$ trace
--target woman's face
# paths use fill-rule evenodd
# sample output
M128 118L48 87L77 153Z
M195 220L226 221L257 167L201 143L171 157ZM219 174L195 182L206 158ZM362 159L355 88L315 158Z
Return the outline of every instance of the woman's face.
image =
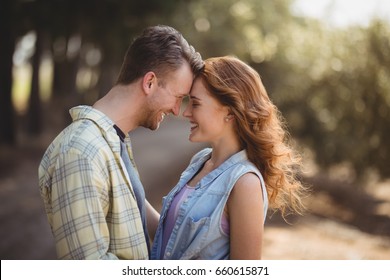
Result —
M219 143L226 134L227 123L226 118L229 113L228 107L224 106L211 95L203 84L201 78L196 78L190 92L190 101L182 115L190 120L191 127L189 140L193 142L198 142Z

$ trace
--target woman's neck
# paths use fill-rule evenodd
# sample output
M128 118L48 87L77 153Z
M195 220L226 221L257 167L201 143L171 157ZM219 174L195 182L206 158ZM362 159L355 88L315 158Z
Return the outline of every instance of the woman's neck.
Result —
M238 141L233 137L221 141L217 144L212 145L212 152L211 157L207 162L208 165L214 169L221 165L224 162L233 155L242 150Z

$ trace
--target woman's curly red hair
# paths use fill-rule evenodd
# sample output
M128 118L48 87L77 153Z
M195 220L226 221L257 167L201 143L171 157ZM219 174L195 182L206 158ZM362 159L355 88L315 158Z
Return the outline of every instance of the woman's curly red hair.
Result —
M246 149L249 160L255 164L263 176L266 186L270 208L276 210L280 210L283 216L291 211L301 214L304 208L301 198L305 189L297 177L301 164L300 158L289 143L289 136L284 121L280 112L270 99L258 73L248 65L237 58L229 56L206 59L204 68L199 76L212 95L222 104L229 107L235 118L235 128L239 137L242 148Z

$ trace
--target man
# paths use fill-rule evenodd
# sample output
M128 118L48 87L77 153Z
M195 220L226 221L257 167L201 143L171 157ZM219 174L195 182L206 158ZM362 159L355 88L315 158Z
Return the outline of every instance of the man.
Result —
M203 68L203 62L200 56L178 31L168 26L154 26L146 29L132 44L127 51L117 82L109 92L92 106L77 106L70 110L73 122L58 135L45 152L39 168L39 184L47 215L55 239L57 252L59 259L149 259L149 231L153 236L160 216L145 199L145 193L141 183L133 160L129 132L140 126L156 130L167 114L172 113L178 116L182 99L189 93L195 76Z

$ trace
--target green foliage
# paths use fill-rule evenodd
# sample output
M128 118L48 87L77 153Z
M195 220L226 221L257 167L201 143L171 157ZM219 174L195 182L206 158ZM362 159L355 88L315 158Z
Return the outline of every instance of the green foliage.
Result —
M179 29L183 32L192 44L202 53L203 57L217 56L233 54L245 60L261 62L272 57L274 53L277 42L277 34L282 30L285 23L289 21L292 17L289 11L290 0L261 1L253 0L216 0L214 1L202 0L179 4L173 24L180 27Z
M274 74L270 79L271 95L284 114L290 126L292 134L315 152L317 162L325 169L339 163L349 163L360 180L367 172L373 170L383 177L388 177L390 173L387 163L389 152L390 102L390 28L388 23L381 21L373 21L369 28L353 27L345 30L327 29L315 22L292 23L288 28L285 44L280 44L277 53L272 61L257 68L266 70L267 76Z

